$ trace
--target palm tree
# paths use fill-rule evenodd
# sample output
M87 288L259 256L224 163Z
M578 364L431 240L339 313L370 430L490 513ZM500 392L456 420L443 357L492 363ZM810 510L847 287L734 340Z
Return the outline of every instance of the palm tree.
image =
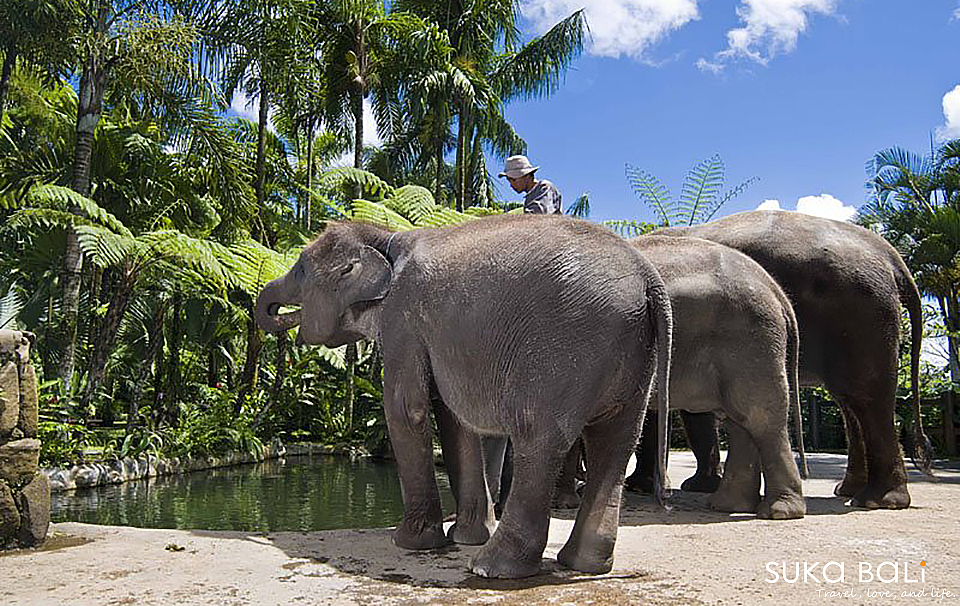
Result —
M474 201L489 200L491 188L481 152L485 148L500 159L515 153L524 153L526 145L503 118L503 106L511 100L547 97L558 88L568 67L581 51L587 26L583 11L576 12L543 35L521 46L518 27L519 5L515 0L470 0L445 4L418 0L400 0L398 7L431 19L447 32L453 52L445 77L436 84L444 91L439 103L453 102L451 110L435 109L440 115L456 114L458 118L456 196L458 211L473 205Z
M869 185L872 191L870 202L859 209L857 223L881 228L883 236L900 251L923 293L936 299L948 334L949 365L952 382L960 381L960 269L960 139L946 142L925 157L900 148L891 148L878 152L868 165Z
M44 75L48 85L55 85L58 78L72 61L74 50L71 45L63 42L70 39L79 27L79 6L75 0L5 0L0 6L0 40L4 41L0 46L0 54L3 58L0 68L0 126L3 122L4 107L11 76L19 60L27 67L37 70Z
M84 29L81 33L80 54L79 102L77 111L75 147L70 187L84 198L90 194L91 160L95 133L99 124L111 76L137 78L149 85L159 82L164 83L180 83L192 77L191 60L194 42L194 29L176 17L166 17L160 6L155 13L142 13L143 3L132 0L95 0L81 7ZM74 372L79 298L81 281L82 259L75 229L67 226L64 256L62 290L61 330L64 340L59 372L60 381L69 390ZM147 86L143 92L150 95L152 86Z

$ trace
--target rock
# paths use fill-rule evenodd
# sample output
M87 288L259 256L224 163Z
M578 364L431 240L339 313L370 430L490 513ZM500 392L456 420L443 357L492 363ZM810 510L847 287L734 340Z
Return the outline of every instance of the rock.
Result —
M85 465L77 467L74 479L76 488L98 486L100 483L101 470L95 465Z
M20 409L18 427L26 437L35 438L38 434L38 387L36 374L32 364L26 363L21 368L19 380L20 394Z
M39 440L31 438L24 438L0 446L0 479L5 481L14 486L18 486L31 480L39 468L39 458L40 444Z
M19 383L17 367L15 361L7 361L0 366L0 436L6 436L16 427L20 412L19 397Z
M20 527L21 517L15 503L12 491L5 483L0 482L0 547L1 547L16 537L18 528Z
M37 546L42 543L46 537L50 522L50 484L45 474L38 473L24 489L20 496L20 507L22 519L19 536L20 544L27 547Z

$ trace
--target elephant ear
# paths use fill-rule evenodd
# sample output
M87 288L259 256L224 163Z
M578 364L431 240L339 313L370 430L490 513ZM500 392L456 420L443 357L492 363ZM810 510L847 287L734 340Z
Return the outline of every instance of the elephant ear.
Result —
M345 277L342 287L343 297L343 303L348 307L358 302L378 300L384 298L389 292L393 274L392 268L383 255L371 247L363 246L360 252L359 259L355 262L350 274Z

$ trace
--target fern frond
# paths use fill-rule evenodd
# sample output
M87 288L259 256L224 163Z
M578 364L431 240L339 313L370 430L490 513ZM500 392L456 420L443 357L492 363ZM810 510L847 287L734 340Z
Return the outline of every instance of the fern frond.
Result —
M676 205L667 189L657 178L643 170L626 163L625 170L627 179L637 196L653 210L657 213L663 225L668 226L677 215Z
M439 206L435 203L432 193L424 187L416 185L406 185L394 190L390 196L384 200L384 205L390 209L402 215L412 223L416 223L428 214L436 210Z
M104 226L121 235L132 236L128 228L112 214L102 208L89 198L81 195L69 188L56 185L45 184L36 186L30 189L26 196L26 202L28 206L66 211L79 210L82 215L90 221Z
M425 216L415 225L418 227L441 227L461 224L469 220L473 220L478 218L465 213L461 213L449 208L438 206L436 210Z
M725 193L725 194L718 199L712 208L705 209L703 215L704 217L702 222L710 221L719 208L731 199L739 195L744 191L752 184L759 181L759 177L751 177Z
M317 181L317 189L331 191L341 190L347 186L360 187L365 194L381 198L389 196L394 191L390 185L372 173L352 167L333 168L320 175Z
M355 200L352 205L350 211L347 213L350 219L369 222L381 225L391 230L406 231L414 228L413 224L400 214L383 204L364 200Z
M624 238L632 238L652 231L658 227L652 224L630 220L605 220L602 224Z
M716 202L724 180L724 164L719 154L698 163L685 176L678 202L684 224L690 225L703 222L703 217L706 213L705 209L717 209Z

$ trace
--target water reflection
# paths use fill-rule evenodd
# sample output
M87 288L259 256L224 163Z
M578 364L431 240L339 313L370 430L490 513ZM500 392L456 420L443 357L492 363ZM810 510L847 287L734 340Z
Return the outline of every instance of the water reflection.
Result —
M259 531L298 530L324 530L346 528L372 528L396 525L401 520L402 508L399 481L394 464L366 459L313 455L145 480L98 488L53 494L52 520L153 528L174 528ZM438 469L438 479L445 513L454 510L447 477Z

